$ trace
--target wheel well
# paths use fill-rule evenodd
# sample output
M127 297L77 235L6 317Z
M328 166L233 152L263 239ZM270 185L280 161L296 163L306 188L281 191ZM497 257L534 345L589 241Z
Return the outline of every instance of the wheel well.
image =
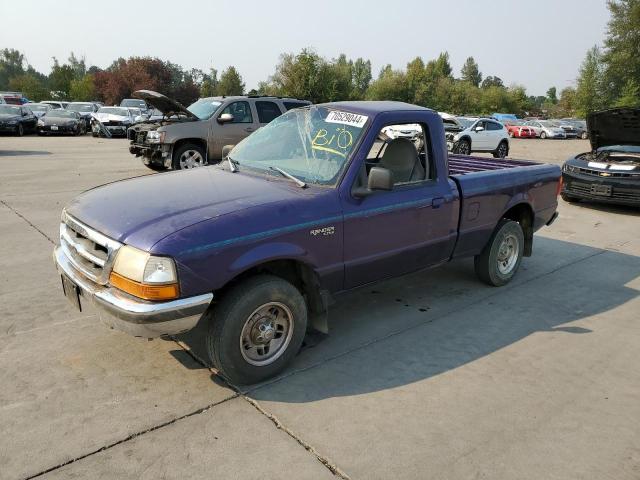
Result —
M287 259L281 259L266 262L255 266L243 272L228 283L221 289L214 293L214 298L220 296L224 295L224 291L242 282L248 278L256 275L265 274L276 276L290 283L298 289L305 298L310 316L319 315L326 313L329 301L328 292L323 292L318 275L312 267L306 263L295 260Z
M202 148L207 157L207 145L204 139L196 138L183 138L185 139L180 139L175 142L172 149L172 158L176 151L182 146L186 144L194 144Z
M528 257L532 255L533 233L534 215L532 207L528 204L524 203L520 203L509 209L503 216L503 218L509 219L519 223L523 231L525 242L523 255Z

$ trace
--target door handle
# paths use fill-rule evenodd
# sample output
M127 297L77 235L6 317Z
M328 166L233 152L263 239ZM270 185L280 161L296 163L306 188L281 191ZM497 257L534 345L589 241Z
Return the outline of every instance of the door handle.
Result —
M244 129L246 130L244 131L248 132L252 132L255 130L251 127L248 127Z
M439 208L444 202L444 198L440 197L439 197L432 199L432 205L431 203L433 209Z

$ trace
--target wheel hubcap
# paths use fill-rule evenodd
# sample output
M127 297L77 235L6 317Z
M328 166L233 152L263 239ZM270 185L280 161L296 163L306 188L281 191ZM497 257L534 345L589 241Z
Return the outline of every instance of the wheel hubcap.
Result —
M498 249L497 262L497 266L500 273L504 275L511 273L517 263L519 252L519 243L516 235L508 234L504 238Z
M180 155L179 163L181 169L187 169L199 167L204 165L204 160L202 156L198 151L194 150L187 150Z
M245 361L255 366L266 366L276 361L287 349L293 334L293 316L291 310L285 305L279 302L270 302L257 308L247 319L241 333L240 340L240 350Z

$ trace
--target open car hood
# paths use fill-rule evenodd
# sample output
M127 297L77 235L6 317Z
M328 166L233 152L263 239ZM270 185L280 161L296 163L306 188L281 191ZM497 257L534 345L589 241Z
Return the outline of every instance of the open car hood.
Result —
M614 108L589 114L587 118L587 129L589 133L591 146L594 151L602 147L616 145L640 145L640 108Z
M169 98L157 92L149 90L140 90L133 92L132 97L145 100L147 104L152 106L161 112L166 116L177 115L181 115L198 121L198 117L185 108L185 107L176 101Z

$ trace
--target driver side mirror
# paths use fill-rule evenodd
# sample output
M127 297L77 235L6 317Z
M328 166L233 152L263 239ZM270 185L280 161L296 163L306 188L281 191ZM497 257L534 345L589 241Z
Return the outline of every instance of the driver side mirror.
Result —
M368 176L368 184L366 188L362 187L357 188L353 191L353 195L357 198L362 198L372 194L376 191L389 191L393 189L393 176L391 171L385 168L379 167L372 167Z
M477 132L481 132L485 130L484 127L478 126L474 128L474 131Z
M223 124L228 123L233 121L234 119L233 115L232 115L228 113L223 113L217 118L217 122L220 124Z

